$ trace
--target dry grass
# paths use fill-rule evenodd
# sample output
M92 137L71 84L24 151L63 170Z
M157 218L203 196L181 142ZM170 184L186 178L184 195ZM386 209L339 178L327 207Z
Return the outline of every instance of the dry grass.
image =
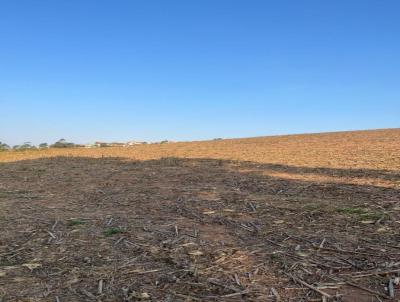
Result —
M295 135L239 139L165 144L140 145L129 148L72 149L54 149L38 151L14 152L0 154L0 162L6 162L47 157L62 156L74 156L98 158L103 157L120 157L139 160L159 159L163 157L192 158L207 158L244 161L305 167L345 168L356 169L382 169L396 171L400 171L400 152L399 148L400 136L400 129L329 133L306 135Z
M53 149L42 151L0 153L0 301L217 301L274 301L278 292L282 301L310 301L321 298L321 294L298 283L313 284L330 296L342 295L342 301L378 301L390 294L384 289L400 269L400 251L398 230L400 222L400 129L289 136L137 146L130 148L72 149Z

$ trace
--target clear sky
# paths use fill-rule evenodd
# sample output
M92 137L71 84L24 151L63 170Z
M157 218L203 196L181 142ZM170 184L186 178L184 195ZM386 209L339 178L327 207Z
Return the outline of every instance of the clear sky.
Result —
M34 143L49 142L62 138L75 142L143 140L193 140L220 137L239 137L308 132L400 127L400 0L338 0L332 1L286 0L185 0L179 1L167 0L0 0L0 140L14 145L28 140Z

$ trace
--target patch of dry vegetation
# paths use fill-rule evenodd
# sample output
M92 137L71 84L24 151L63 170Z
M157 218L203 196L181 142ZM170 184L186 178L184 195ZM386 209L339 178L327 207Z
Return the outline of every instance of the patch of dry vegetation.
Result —
M107 157L118 157L141 160L159 159L163 157L190 158L206 158L245 161L315 168L316 167L362 169L379 169L396 171L400 170L400 156L399 152L400 129L390 129L386 130L363 131L281 136L194 142L182 142L166 144L157 144L139 145L127 148L117 147L90 149L79 148L73 149L47 149L34 151L8 152L0 154L0 162L6 162L47 157L66 156L92 157L96 158Z
M400 270L399 226L400 222L400 129L288 136L136 146L131 148L63 149L0 153L0 301L277 301L321 301L322 297L332 301L381 301L391 296L390 288L398 298L397 275Z

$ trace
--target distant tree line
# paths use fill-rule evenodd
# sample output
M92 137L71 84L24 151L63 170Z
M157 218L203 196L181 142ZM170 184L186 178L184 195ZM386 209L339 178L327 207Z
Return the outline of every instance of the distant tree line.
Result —
M34 145L30 142L24 142L23 144L19 145L15 145L11 147L8 144L0 142L0 152L3 151L9 151L16 150L14 151L33 150L41 149L54 148L65 148L84 147L81 145L70 142L68 142L64 139L61 139L50 145L47 143L42 143L36 146Z
M35 145L30 142L24 142L23 144L17 145L12 146L12 147L5 143L0 142L0 151L15 151L34 150L38 150L50 148L73 148L82 147L89 148L112 147L132 147L132 146L148 144L148 142L144 141L129 141L125 143L117 142L107 143L109 142L96 142L92 144L88 144L84 145L69 142L62 138L52 144L44 143L39 144ZM159 142L154 142L151 144L162 144L173 143L173 141L163 140Z

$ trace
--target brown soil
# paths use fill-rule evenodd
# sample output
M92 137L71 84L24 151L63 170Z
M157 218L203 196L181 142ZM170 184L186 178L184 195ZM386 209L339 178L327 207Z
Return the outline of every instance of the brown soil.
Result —
M392 279L396 299L400 299L397 277L400 271L400 129L387 130L288 136L139 146L128 148L74 149L21 152L2 152L0 156L0 301L278 301L322 301L321 294L331 295L326 301L382 301L389 299L388 284Z

